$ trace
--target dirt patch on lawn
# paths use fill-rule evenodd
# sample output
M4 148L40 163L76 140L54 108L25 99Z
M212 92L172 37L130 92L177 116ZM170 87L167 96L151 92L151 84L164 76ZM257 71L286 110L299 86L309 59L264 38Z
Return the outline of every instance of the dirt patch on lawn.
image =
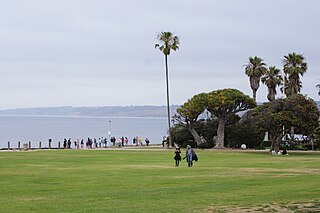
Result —
M316 201L318 202L307 203L303 203L281 204L277 204L263 205L251 207L209 207L209 208L198 211L200 213L262 213L314 213L320 213L320 201Z

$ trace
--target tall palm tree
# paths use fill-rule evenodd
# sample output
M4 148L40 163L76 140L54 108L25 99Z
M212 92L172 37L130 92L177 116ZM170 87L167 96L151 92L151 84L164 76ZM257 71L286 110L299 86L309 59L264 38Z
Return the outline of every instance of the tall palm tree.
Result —
M294 51L293 53L289 53L288 56L284 56L283 64L284 64L283 70L285 75L284 88L284 92L287 97L291 97L299 93L301 88L302 88L302 83L300 80L300 75L303 76L303 75L307 70L307 64L303 55L301 54L296 54ZM292 125L291 130L291 136L293 139L294 135L294 128Z
M245 68L245 73L249 78L251 88L253 92L253 98L255 102L256 100L256 93L259 87L261 77L265 74L267 70L266 65L260 57L254 56L256 57L249 57L249 61Z
M293 52L293 53L288 54L288 56L284 56L284 60L283 61L284 65L283 70L285 75L285 79L284 92L288 98L300 92L300 90L302 86L302 84L300 80L300 76L304 76L303 75L307 70L307 64L303 55L301 54L297 54Z
M264 76L261 79L262 83L264 83L268 88L268 93L267 97L270 102L272 102L275 98L276 93L277 95L276 87L282 85L283 78L282 77L280 71L280 69L278 69L274 66L270 66Z
M159 43L155 44L155 48L159 48L160 51L164 53L165 59L166 79L167 100L167 111L168 121L168 125L169 131L168 129L169 137L169 146L172 147L171 127L170 118L170 112L169 93L169 89L168 70L168 55L170 55L170 51L173 50L175 51L180 48L179 47L180 42L179 41L179 37L174 35L172 32L161 32L157 34L157 41L158 39Z

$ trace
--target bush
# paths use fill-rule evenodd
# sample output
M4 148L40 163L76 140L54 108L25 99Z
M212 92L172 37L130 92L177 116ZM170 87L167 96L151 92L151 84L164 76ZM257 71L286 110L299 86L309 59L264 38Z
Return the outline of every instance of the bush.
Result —
M294 146L290 148L293 150L297 150L306 151L309 149L307 147L301 144L296 144L298 145L294 145Z
M256 148L260 149L264 149L271 148L271 146L272 142L270 141L262 141L259 147Z
M193 141L193 138L191 134L188 130L184 125L178 124L171 128L172 141L174 144L178 144L179 147L186 147L186 144L191 141Z
M225 138L225 144L227 147L236 148L240 148L241 144L246 144L247 149L248 148L259 148L264 139L265 133L254 126L246 122L240 122L236 124L229 126L226 127Z
M181 145L181 147L186 148L187 146L188 145L189 145L193 148L197 147L196 146L195 141L193 140L187 140L189 141L184 141Z
M214 147L215 143L213 139L213 138L216 134L217 127L218 123L217 120L203 119L202 119L197 122L194 126L199 135L202 135L206 141L206 143L200 144L199 144L198 148L210 148ZM193 136L191 134L186 126L182 124L178 124L171 128L171 133L173 141L173 143L177 144L181 147L185 147L188 145L193 146L191 147L196 147Z
M195 127L196 131L200 134L198 135L202 135L207 142L208 144L208 145L203 145L209 147L207 148L211 148L213 147L215 143L213 140L214 136L216 136L217 132L218 122L217 120L207 119L205 120L203 119L198 121L196 126ZM213 146L209 145L210 144L213 144ZM205 148L204 146L203 148Z
M214 147L215 145L215 140L212 140L208 141L204 143L198 145L198 148L205 149L209 149Z

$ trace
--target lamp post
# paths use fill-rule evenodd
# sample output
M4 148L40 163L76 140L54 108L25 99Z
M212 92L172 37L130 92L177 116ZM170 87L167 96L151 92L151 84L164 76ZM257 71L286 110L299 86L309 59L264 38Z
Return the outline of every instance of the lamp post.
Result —
M109 142L111 147L111 141L110 143L111 135L111 119L108 120L109 125L108 136L109 139L107 143Z

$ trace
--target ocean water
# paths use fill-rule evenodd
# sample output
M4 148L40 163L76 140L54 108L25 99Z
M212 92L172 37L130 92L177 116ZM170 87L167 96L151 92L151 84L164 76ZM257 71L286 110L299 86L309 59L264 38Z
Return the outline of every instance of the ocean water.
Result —
M37 148L41 140L41 147L48 147L48 140L52 138L52 147L58 147L58 142L61 142L61 146L62 146L64 138L69 139L73 142L77 139L86 141L87 137L99 139L97 138L102 137L109 139L109 135L118 138L123 136L129 138L129 144L132 144L133 137L140 136L144 139L147 138L150 140L150 144L161 144L163 136L167 134L167 122L166 118L105 118L101 117L57 116L14 116L0 115L0 148L7 148L9 140L10 142L10 147L14 148L18 147L18 140L21 144L31 142L32 148Z

